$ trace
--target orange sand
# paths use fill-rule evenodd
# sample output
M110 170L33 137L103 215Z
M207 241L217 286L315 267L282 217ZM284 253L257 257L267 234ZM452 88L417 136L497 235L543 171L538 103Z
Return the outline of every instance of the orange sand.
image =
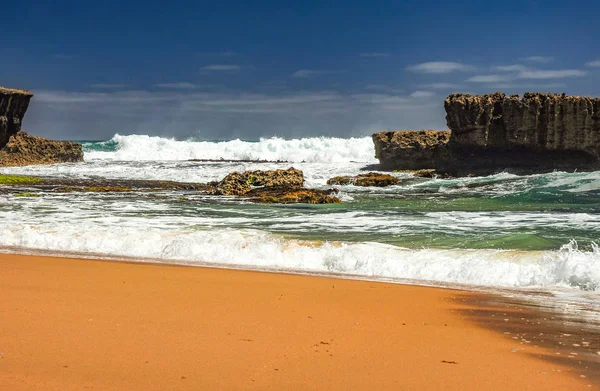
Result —
M0 390L77 390L88 389L109 390L210 389L339 390L359 389L370 390L461 390L592 389L589 378L583 378L573 369L536 357L545 352L533 347L513 352L523 346L499 332L478 326L464 315L466 293L460 291L336 279L241 271L0 254Z

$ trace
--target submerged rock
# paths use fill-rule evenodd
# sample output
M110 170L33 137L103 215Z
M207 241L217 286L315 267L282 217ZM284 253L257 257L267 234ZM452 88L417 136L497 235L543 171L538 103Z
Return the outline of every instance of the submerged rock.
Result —
M398 178L388 174L384 174L376 172L369 172L369 173L357 175L358 176L339 176L331 178L327 181L327 185L347 185L351 184L357 186L362 186L366 187L370 186L379 187L383 187L397 184L399 182Z
M322 204L341 203L340 199L332 195L336 191L332 189L326 190L312 189L279 187L271 188L264 187L253 189L245 195L250 198L251 201L261 203L277 203L286 204L295 203L318 204Z
M30 100L33 95L29 92L24 90L10 89L0 87L0 150L8 143L10 137L17 133L21 128L22 121Z
M55 141L36 136L31 135L23 131L20 131L11 137L7 144L0 151L0 166L20 166L38 164L49 164L71 162L83 162L83 157L82 146L77 143L65 141Z

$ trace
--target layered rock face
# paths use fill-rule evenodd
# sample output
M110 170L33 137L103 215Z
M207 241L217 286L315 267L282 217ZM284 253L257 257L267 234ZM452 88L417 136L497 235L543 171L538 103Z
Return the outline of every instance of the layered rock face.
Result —
M450 95L445 101L444 106L447 114L446 118L448 127L452 130L451 142L454 147L468 147L506 149L517 147L522 147L538 151L579 151L587 153L596 158L600 158L600 98L593 98L552 94L526 93L521 100L518 95L507 96L501 92L489 95L475 96L460 94Z
M420 169L433 168L442 173L450 173L454 175L487 174L506 170L517 173L544 172L554 170L583 170L600 169L600 98L581 97L552 94L527 93L521 98L516 95L507 96L501 93L475 96L465 94L452 94L445 100L446 120L450 131L439 131L436 136L429 131L399 132L385 132L373 134L376 155L380 160L382 169Z
M401 169L414 170L426 168L432 168L437 166L446 159L448 153L447 146L451 133L447 131L424 130L416 131L401 130L403 131L383 132L379 132L372 135L375 148L375 155L380 161L380 168L384 170Z
M5 146L0 151L0 166L20 166L38 164L49 164L69 162L83 162L83 157L82 146L77 143L65 141L55 141L36 136L31 135L23 131L19 131L13 135Z
M455 171L466 170L488 172L504 169L519 173L537 172L555 170L596 169L600 168L600 98L593 98L553 94L527 93L521 98L517 95L506 96L503 92L489 95L475 96L460 94L450 95L444 102L447 124L452 132L449 144L451 155L448 168Z
M0 87L0 150L8 143L10 137L15 134L20 130L23 117L28 107L30 99L33 95L27 91L11 89Z

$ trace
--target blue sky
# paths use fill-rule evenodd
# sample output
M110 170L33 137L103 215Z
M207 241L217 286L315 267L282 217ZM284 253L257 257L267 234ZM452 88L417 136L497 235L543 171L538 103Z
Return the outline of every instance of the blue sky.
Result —
M445 129L443 100L451 92L481 93L538 91L600 96L600 26L597 22L600 4L592 1L464 1L459 4L446 1L217 1L115 1L93 2L59 1L17 1L3 4L2 60L0 64L0 85L30 89L35 95L24 122L25 128L35 134L62 139L106 139L117 133L215 139L330 135L343 137L365 135L381 129Z

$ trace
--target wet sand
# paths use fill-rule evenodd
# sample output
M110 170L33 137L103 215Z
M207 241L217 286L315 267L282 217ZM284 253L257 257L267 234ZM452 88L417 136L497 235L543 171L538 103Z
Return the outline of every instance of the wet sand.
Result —
M493 296L446 289L258 272L33 256L0 254L0 390L42 390L209 389L322 389L457 390L598 389L588 364L575 362L572 356L563 360L549 359L557 353L553 347L524 341L512 327L523 322L497 320L504 308ZM520 309L512 319L537 319L534 311ZM592 363L595 346L586 346ZM529 327L528 333L540 326Z

